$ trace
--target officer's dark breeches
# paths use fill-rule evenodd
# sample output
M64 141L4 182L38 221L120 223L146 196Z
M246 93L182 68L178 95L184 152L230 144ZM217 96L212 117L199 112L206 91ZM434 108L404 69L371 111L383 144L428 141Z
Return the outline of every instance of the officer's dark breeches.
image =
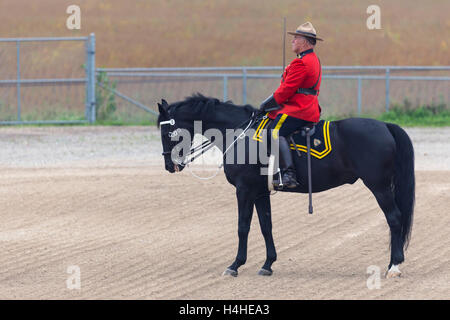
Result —
M282 136L279 136L279 142L280 160L280 164L283 169L287 171L294 171L295 173L295 166L294 166L292 154L290 149L290 145L286 138Z

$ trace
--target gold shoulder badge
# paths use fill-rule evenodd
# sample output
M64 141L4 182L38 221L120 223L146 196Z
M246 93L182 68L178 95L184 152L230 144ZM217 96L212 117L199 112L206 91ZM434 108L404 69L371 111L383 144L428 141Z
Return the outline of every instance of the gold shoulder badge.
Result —
M315 147L319 146L321 144L321 140L317 139L314 139L314 143L313 141Z

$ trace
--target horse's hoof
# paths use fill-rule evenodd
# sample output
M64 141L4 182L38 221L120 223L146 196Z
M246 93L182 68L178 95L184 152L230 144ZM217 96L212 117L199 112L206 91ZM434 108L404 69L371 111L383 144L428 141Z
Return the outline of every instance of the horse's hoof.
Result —
M235 277L239 276L238 275L238 272L234 270L227 268L223 273L222 275L224 276L229 275Z
M263 268L261 268L258 273L258 275L265 276L271 276L273 273L273 271L270 271Z
M392 265L390 269L387 271L386 276L387 279L392 278L400 277L402 273L401 272L397 265Z

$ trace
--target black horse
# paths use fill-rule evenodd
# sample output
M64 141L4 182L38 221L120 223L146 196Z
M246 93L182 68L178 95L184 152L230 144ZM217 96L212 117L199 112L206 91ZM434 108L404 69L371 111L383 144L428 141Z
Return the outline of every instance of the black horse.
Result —
M359 118L352 118L330 122L329 132L333 146L331 153L321 160L311 158L312 182L312 192L319 192L345 184L353 184L360 178L374 195L387 220L390 230L390 240L391 253L387 277L392 277L401 275L398 265L404 261L404 250L408 245L412 227L415 195L414 152L411 140L403 129L396 125L371 119ZM177 143L172 137L181 129L187 130L193 139L195 121L202 121L202 133L213 128L220 130L224 137L230 132L226 129L244 128L257 110L249 105L237 106L229 102L224 102L198 94L170 105L164 99L159 105L158 125L161 129L162 144L166 170L172 173L184 169L182 163L172 160L171 154ZM261 175L261 163L251 164L236 164L232 161L224 161L224 170L227 180L235 186L238 203L238 232L239 242L237 255L234 262L223 273L237 277L239 267L245 263L247 258L247 243L254 206L256 208L267 251L266 261L259 272L260 275L272 275L271 267L277 257L272 234L270 195L266 175ZM306 157L294 156L299 184L298 188L285 190L289 192L308 193L308 187L305 183L307 175ZM223 151L226 146L216 141L216 145Z

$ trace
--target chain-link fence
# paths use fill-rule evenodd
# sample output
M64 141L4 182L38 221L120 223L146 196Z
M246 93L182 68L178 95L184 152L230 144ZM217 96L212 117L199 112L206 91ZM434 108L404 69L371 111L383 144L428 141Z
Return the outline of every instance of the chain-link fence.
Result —
M279 86L282 67L217 67L181 68L95 68L95 37L92 33L89 37L65 38L16 38L0 39L0 124L53 123L93 123L97 120L116 121L123 123L147 123L153 121L157 114L157 103L163 98L170 102L179 101L197 92L204 95L232 101L236 104L250 104L256 107ZM323 73L319 99L324 116L377 115L388 110L393 105L403 104L412 107L424 105L450 105L450 66L322 66Z
M319 100L322 107L324 116L365 115L378 115L388 110L393 105L406 103L413 106L419 106L427 104L443 104L449 106L450 99L449 80L450 67L370 66L324 66ZM250 104L256 107L279 86L282 67L224 67L220 68L104 68L96 71L105 73L109 80L115 83L116 89L123 95L130 97L155 112L157 103L163 98L170 102L178 101L197 92L224 100L230 100L237 104ZM131 102L121 98L117 105L126 110Z
M30 38L0 38L0 124L17 124L74 123L93 122L95 113L95 38L92 33L89 37Z

